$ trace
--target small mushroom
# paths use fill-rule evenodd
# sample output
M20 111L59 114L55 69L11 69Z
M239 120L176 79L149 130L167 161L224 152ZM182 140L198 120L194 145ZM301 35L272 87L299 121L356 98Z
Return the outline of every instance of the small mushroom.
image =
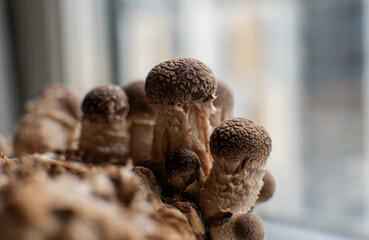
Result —
M211 126L209 120L210 113L213 108L212 102L215 97L216 85L216 81L213 73L210 68L203 63L197 60L189 58L180 58L161 63L154 67L149 73L146 79L145 88L146 96L156 115L156 124L154 128L153 151L153 156L152 161L154 161L163 168L166 157L175 150L182 148L188 149L193 151L199 156L202 170L206 177L210 172L212 161L208 145L208 140L211 133Z
M81 102L80 97L66 86L59 84L52 84L47 86L34 98L26 102L25 106L26 112L22 117L16 131L14 138L14 153L19 156L25 154L40 153L55 151L64 151L68 149L75 149L79 134L80 128L80 124L81 112L79 108Z
M127 119L130 125L130 155L135 165L144 166L148 166L149 168L152 152L152 145L153 135L155 120L155 114L151 107L150 107L145 94L145 81L138 81L125 86L123 89L127 95L130 108L128 114Z
M83 160L88 163L106 163L108 162L121 164L125 164L126 162L129 151L129 141L128 124L126 118L127 113L129 108L126 95L122 89L118 86L112 85L105 85L103 86L97 87L90 91L83 100L82 107L83 115L81 132L79 144L79 149L78 153Z
M258 197L257 203L261 203L266 201L270 199L273 195L275 191L276 185L275 179L273 178L272 174L268 171L266 171L264 176L263 179L263 185L260 191L259 198Z
M232 92L229 87L226 83L221 81L217 81L217 85L216 98L213 102L216 111L213 111L210 116L210 122L213 128L214 128L222 122L226 120L231 119L233 116L233 96Z
M200 204L206 220L211 217L222 211L229 211L234 215L242 213L247 213L256 202L262 183L262 179L265 172L264 168L271 150L271 139L265 128L246 118L233 118L220 123L214 130L210 138L210 147L213 158L214 158L213 167L210 174L206 180L204 186L200 192Z
M209 231L211 235L213 240L260 240L264 239L265 231L263 222L261 218L253 213L247 213L243 214L229 216L225 215L221 220L218 225L209 226Z
M200 161L197 155L193 151L186 149L179 149L169 154L166 160L165 165L166 173L168 178L168 182L182 192L186 192L192 194L198 195L200 174Z

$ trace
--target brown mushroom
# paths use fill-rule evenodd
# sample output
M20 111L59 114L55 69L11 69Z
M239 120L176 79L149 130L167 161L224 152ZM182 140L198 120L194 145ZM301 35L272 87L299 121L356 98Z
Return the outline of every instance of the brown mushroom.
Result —
M165 165L166 174L168 178L168 182L182 192L186 192L192 195L197 195L198 198L200 171L200 161L197 155L193 151L186 149L179 149L169 154L166 160Z
M21 119L16 131L14 139L14 150L16 155L32 153L41 153L53 151L64 151L70 148L75 148L78 141L81 113L79 106L81 101L78 95L65 86L58 84L51 84L43 89L41 93L33 99L29 100L25 105L26 113Z
M210 146L212 155L214 159L213 166L210 174L206 180L204 186L200 192L200 204L206 220L220 212L228 211L235 215L248 212L255 203L262 185L262 179L265 172L264 168L271 150L271 139L265 128L246 118L233 118L223 122L216 127L213 132L210 139Z
M188 58L180 58L161 63L154 67L149 73L146 79L145 88L146 96L153 109L156 114L156 124L154 129L153 150L153 156L152 160L163 169L166 157L175 150L182 148L188 149L193 151L199 156L202 170L206 177L209 173L212 165L212 161L208 145L208 141L211 131L211 126L209 120L210 113L213 108L213 100L215 96L216 86L215 78L210 68L203 63L197 60Z
M130 108L128 114L127 119L129 123L130 127L130 155L135 165L151 167L150 166L152 151L152 144L154 127L155 119L155 114L151 107L150 107L145 94L145 81L138 81L130 84L124 87L123 89L127 95Z
M129 108L126 95L122 89L118 86L112 85L104 85L93 89L85 97L82 104L83 115L81 133L79 144L79 149L78 153L83 160L88 163L105 163L109 162L114 163L125 164L126 162L129 151L129 141L128 124L126 118Z
M222 122L226 120L231 119L233 116L233 96L232 92L229 87L226 83L221 81L217 81L217 85L216 98L213 102L214 106L216 110L211 113L210 118L210 122L213 128L214 128Z
M264 225L262 219L258 216L253 213L247 213L241 214L231 216L225 215L221 220L218 225L209 226L209 231L211 235L213 240L260 240L264 239L265 230L264 229Z
M275 179L273 178L272 174L268 171L266 171L264 176L263 179L263 185L261 189L260 190L259 197L257 201L257 203L261 203L266 201L270 199L273 195L275 191L276 185Z

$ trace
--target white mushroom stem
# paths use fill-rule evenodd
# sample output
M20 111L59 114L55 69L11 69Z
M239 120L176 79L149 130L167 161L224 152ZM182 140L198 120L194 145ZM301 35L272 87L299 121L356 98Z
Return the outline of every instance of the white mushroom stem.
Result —
M209 121L209 115L213 108L212 101L193 103L190 107L159 105L154 105L152 106L156 114L156 123L154 131L153 148L153 160L164 164L166 157L172 152L180 148L183 148L191 150L197 154L200 159L201 167L206 177L209 173L212 166L212 158L210 154L209 143L209 137L212 131Z
M136 119L132 118L129 119L130 125L130 155L135 162L136 165L144 165L151 160L152 154L152 150L153 134L155 121L151 119Z
M103 121L99 122L95 121L92 122L87 119L83 119L80 140L80 150L86 162L96 162L92 159L96 159L100 157L104 157L106 159L101 159L101 162L124 163L129 152L129 142L128 125L125 119L123 119L120 121L107 123Z
M201 192L200 202L205 218L205 219L213 216L221 211L229 211L235 214L247 213L255 204L261 187L263 183L262 179L265 173L264 167L260 167L251 169L236 169L240 166L236 166L230 171L225 171L225 169L229 169L230 165L226 167L219 165L217 161L214 161L213 167L209 176L206 180L204 187ZM226 160L221 162L227 162Z

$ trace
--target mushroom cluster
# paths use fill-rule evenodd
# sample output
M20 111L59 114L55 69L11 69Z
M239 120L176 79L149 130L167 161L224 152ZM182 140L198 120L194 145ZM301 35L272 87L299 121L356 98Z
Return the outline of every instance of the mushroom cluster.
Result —
M60 98L48 93L47 87L36 99L28 102L27 112L18 128L12 145L3 137L0 150L13 156L0 161L0 235L10 239L76 239L81 237L87 239L232 239L260 240L264 238L264 226L261 218L253 213L254 206L271 198L275 190L275 182L271 174L265 168L271 149L271 139L265 128L249 119L233 117L233 97L229 87L223 82L217 82L212 70L198 59L180 58L163 62L152 68L144 81L138 81L122 87L110 84L96 87L89 92L82 101L63 86L53 87L60 92Z

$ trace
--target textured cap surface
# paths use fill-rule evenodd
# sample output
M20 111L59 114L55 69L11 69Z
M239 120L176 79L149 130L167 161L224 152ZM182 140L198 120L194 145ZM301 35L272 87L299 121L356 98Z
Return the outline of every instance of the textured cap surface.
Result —
M217 108L232 108L233 106L233 95L230 89L227 84L221 81L217 81L216 99L213 102L214 106Z
M210 149L212 156L217 157L231 159L237 157L246 158L252 156L255 158L264 158L269 156L271 149L271 138L265 128L246 118L232 118L232 119L224 121L215 128L210 138Z
M201 101L214 98L216 87L216 81L213 73L211 69L203 63L201 61L189 58L181 58L167 61L159 64L150 71L146 79L145 90L147 98L150 104L164 104L168 105L181 104L188 104L197 101Z
M129 115L136 114L147 113L154 116L154 112L151 107L150 107L146 97L145 90L145 81L138 81L130 84L124 87L123 88L128 98L129 106L130 106Z
M239 217L235 222L233 227L234 233L237 239L240 240L262 240L264 237L264 226L263 222L260 217L252 213L248 213Z
M98 87L91 90L85 97L82 104L82 110L85 115L88 114L109 115L112 114L125 114L128 109L127 97L125 93L119 86L113 85L106 85Z
M198 156L192 151L187 149L179 149L169 154L166 159L165 164L166 173L168 177L168 182L174 186L178 189L182 191L190 184L199 178L200 171L200 160Z
M179 149L169 154L166 160L165 165L166 170L172 174L179 174L187 171L196 170L200 168L200 162L199 158L193 151L186 149Z

